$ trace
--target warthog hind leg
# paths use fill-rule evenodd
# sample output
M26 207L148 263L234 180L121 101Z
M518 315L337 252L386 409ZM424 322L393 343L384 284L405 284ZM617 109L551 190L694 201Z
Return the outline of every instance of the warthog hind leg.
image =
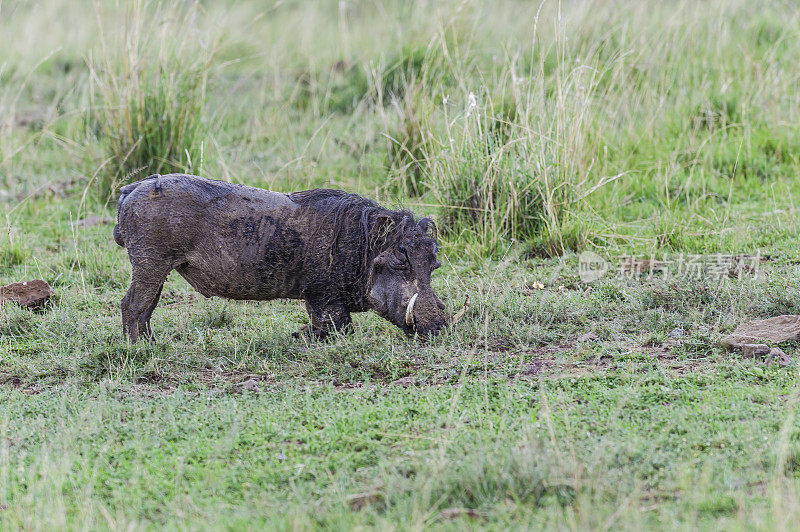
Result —
M144 272L139 268L134 267L131 285L121 303L123 335L128 337L132 342L136 342L139 338L153 339L153 334L150 325L150 319L160 297L164 282L169 272L147 270Z

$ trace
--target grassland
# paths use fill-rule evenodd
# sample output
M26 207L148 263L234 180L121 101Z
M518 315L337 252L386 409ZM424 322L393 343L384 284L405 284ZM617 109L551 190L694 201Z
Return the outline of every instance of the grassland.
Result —
M0 306L0 529L304 529L310 528L795 529L800 521L800 384L796 367L767 364L718 347L718 337L748 319L800 312L796 210L800 111L796 66L800 60L800 10L791 3L710 0L706 2L393 2L119 2L0 0L0 284L43 277L57 293L43 312ZM203 298L173 274L152 320L157 341L133 346L121 341L118 307L131 275L127 256L111 239L112 224L78 225L89 216L114 219L114 189L149 172L176 170L284 191L323 186L343 188L438 218L443 251L434 286L453 311L469 296L472 303L463 321L428 343L418 342L372 314L357 316L352 334L317 343L291 337L308 319L300 302L239 303ZM578 255L589 250L617 265L628 256L660 258L753 254L769 256L753 275L608 275L590 284L580 280ZM794 358L796 343L783 347Z

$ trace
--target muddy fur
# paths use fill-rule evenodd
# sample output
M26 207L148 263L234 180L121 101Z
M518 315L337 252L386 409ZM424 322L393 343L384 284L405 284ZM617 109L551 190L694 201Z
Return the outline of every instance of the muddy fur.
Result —
M435 229L430 219L415 220L412 212L388 210L367 199L339 190L319 189L285 194L186 175L176 174L162 176L156 175L122 188L114 237L118 244L126 248L132 265L132 284L121 305L124 333L134 341L142 335L151 336L149 321L168 273L174 269L203 295L263 301L279 298L304 299L312 321L308 330L321 337L333 330L346 329L352 321L349 313L374 310L409 333L432 334L447 322L444 306L430 287L430 272L437 267ZM418 293L410 326L406 319L406 308L414 293Z

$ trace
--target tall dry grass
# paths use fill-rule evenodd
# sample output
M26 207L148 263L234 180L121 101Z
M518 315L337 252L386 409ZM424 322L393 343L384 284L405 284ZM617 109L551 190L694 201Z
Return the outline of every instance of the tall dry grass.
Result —
M153 173L185 172L202 175L210 126L206 117L207 83L216 58L221 36L201 34L195 30L200 11L199 2L155 3L136 1L129 4L124 17L124 27L120 29L105 26L99 13L100 47L89 58L91 98L90 126L101 149L102 159L97 167L94 188L101 198L109 198L122 185Z
M214 176L282 189L332 185L401 202L422 210L437 211L448 243L478 255L497 255L512 239L546 256L588 246L703 247L736 222L726 198L755 194L757 187L795 174L798 168L800 101L791 72L800 57L799 9L791 4L756 5L742 0L727 1L619 4L605 0L569 3L446 1L351 3L159 2L71 4L62 0L35 2L75 25L76 45L59 29L41 39L0 42L0 50L10 59L0 79L19 78L19 64L54 53L58 60L88 57L88 99L68 102L63 117L82 104L89 109L89 140L57 137L56 143L82 143L89 153L88 177L102 198L120 184L154 171L203 171L211 165ZM7 155L22 146L27 163L40 159L41 147L24 143L0 129L0 151ZM44 34L43 21L55 21L15 4L13 17L21 26ZM33 91L22 98L33 105L40 96ZM221 74L216 65L236 62Z
M395 142L408 156L405 190L415 194L424 189L439 208L448 237L480 255L496 255L509 240L525 242L536 254L557 255L571 249L636 242L665 216L692 230L693 237L676 239L667 234L653 234L651 246L678 249L706 244L698 236L721 231L708 225L732 223L714 204L737 189L749 189L797 170L798 165L791 153L800 147L800 138L786 119L799 114L800 104L785 75L790 62L800 58L800 49L778 17L797 21L798 10L787 5L765 12L745 2L718 2L704 6L685 1L670 6L639 2L622 11L609 2L596 1L566 6L548 2L523 11L530 28L507 38L491 58L479 54L493 28L483 28L482 11L473 12L473 35L444 40L441 36L467 24L453 17L438 35L438 53L446 57L444 82L425 85L413 104L398 107L401 126ZM490 20L502 21L517 5L499 9Z

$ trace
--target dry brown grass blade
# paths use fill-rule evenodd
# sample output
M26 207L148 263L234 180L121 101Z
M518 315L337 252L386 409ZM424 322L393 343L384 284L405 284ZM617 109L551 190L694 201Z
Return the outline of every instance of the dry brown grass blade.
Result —
M466 313L469 308L469 294L467 294L463 306L452 316L452 324L454 325L458 323L463 317Z

